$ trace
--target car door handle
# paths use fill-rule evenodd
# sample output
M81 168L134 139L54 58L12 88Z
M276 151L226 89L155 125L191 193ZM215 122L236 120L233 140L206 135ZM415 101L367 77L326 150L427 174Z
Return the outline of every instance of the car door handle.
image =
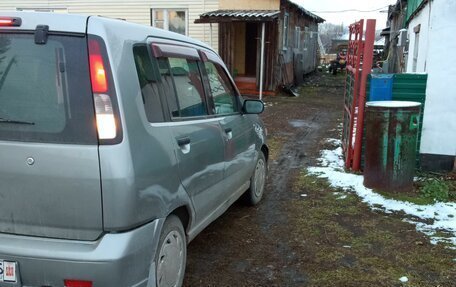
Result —
M227 141L231 140L233 136L232 133L232 128L225 128L225 130L224 130L227 137Z
M181 138L177 139L177 142L179 146L184 146L190 144L191 141L189 137L183 137L185 138Z

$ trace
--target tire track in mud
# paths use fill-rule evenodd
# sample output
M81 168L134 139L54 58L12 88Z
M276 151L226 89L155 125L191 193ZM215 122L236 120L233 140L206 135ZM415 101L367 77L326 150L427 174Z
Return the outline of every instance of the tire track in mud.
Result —
M307 254L302 254L293 248L293 239L291 218L300 214L291 214L287 206L290 202L299 198L299 194L292 192L293 185L299 172L314 162L319 150L319 141L328 135L328 130L332 128L340 114L338 107L327 102L335 102L340 95L329 93L323 97L308 98L304 96L296 98L269 98L278 104L268 109L263 118L271 135L281 137L282 144L276 160L269 162L269 173L263 201L255 208L247 207L240 203L236 203L223 215L213 223L190 244L186 278L183 286L305 286L308 280L303 267Z
M289 245L291 238L286 236L286 229L291 227L289 221L289 216L300 216L295 214L288 214L286 204L300 195L294 194L292 190L297 174L314 161L314 155L318 150L318 144L323 137L322 132L327 130L328 121L321 122L321 115L315 110L311 108L312 113L308 113L304 119L295 119L291 121L298 121L303 125L294 128L295 132L293 135L288 137L279 154L278 160L270 163L269 175L265 201L257 216L262 230L265 236L276 238L276 260L282 265L276 275L281 283L288 286L301 286L309 281L307 275L302 272L301 263L301 254L299 254Z

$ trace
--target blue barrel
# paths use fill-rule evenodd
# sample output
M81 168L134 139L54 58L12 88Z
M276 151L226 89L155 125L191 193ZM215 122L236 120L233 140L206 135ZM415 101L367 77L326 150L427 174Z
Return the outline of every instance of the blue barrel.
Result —
M370 74L370 84L368 101L392 101L393 80L394 74Z

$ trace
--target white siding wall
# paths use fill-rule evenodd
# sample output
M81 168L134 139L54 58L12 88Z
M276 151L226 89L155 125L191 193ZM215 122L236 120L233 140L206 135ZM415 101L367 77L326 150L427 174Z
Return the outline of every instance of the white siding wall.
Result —
M413 29L416 25L421 24L417 73L428 73L428 78L426 94L426 107L424 113L423 132L420 153L455 156L456 152L456 59L454 55L456 48L456 23L455 19L456 11L456 1L429 1L426 7L409 23L410 46L407 67L407 72L411 72L413 63L414 35Z
M151 26L151 17L150 8L178 8L187 9L188 13L188 36L205 42L211 45L210 24L194 24L194 20L198 18L200 14L210 11L217 10L219 6L219 0L127 0L44 0L0 0L0 10L16 10L16 8L61 8L66 9L70 13L98 15L114 18L120 18L128 21ZM218 25L213 23L212 36L212 45L217 51L218 47Z

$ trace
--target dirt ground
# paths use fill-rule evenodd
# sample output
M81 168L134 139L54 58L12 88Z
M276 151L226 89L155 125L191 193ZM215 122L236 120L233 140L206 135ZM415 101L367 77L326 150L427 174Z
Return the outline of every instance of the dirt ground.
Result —
M267 107L262 117L267 127L271 156L269 163L269 175L264 200L255 208L236 203L223 215L198 236L188 247L188 257L185 286L410 286L456 286L456 250L449 249L442 245L430 245L428 237L415 231L415 227L403 221L403 216L396 214L385 214L379 211L372 211L354 195L348 194L343 200L325 181L306 174L306 166L314 165L321 149L327 148L326 138L339 138L338 126L341 122L343 102L343 77L323 74L315 74L308 77L299 97L278 96L265 99ZM405 275L410 280L404 284L398 280Z

